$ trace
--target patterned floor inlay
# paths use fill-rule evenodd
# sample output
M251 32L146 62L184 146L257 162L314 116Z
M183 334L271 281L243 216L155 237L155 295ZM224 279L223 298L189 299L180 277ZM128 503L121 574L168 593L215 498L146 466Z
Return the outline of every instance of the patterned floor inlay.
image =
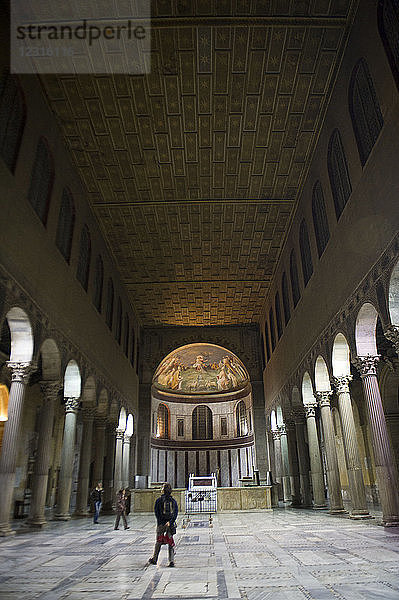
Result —
M194 516L185 528L178 527L175 568L168 568L167 549L162 547L158 566L147 565L147 560L152 553L155 534L154 520L151 515L130 515L130 530L114 532L112 516L101 517L101 526L94 526L89 520L81 519L63 523L50 522L46 530L33 533L20 529L18 535L11 538L0 538L0 600L296 600L399 600L399 531L380 527L376 521L357 521L333 517L327 513L302 510L279 509L272 512L219 513L210 525L208 517Z

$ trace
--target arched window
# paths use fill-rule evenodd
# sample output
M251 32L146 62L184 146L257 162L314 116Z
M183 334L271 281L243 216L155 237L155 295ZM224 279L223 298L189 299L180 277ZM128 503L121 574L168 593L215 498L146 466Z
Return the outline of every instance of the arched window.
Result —
M352 190L351 183L346 158L339 131L335 129L332 134L329 142L327 162L330 182L334 203L337 220L338 220L348 200Z
M64 188L61 203L56 238L56 245L67 262L69 263L70 259L75 217L75 210L71 192L66 188Z
M101 257L99 254L96 259L95 272L93 301L95 306L99 313L101 313L102 307L103 284L104 272L103 262Z
M397 85L399 88L399 0L380 0L378 7L378 23L380 35Z
M282 278L282 291L283 307L284 313L285 325L287 325L290 319L290 306L289 299L288 286L286 274L284 271Z
M301 256L302 267L304 280L304 285L306 286L313 272L313 265L312 260L309 240L307 228L305 220L302 220L300 227L299 235L299 239Z
M298 274L296 258L294 250L292 250L290 256L290 273L291 287L293 299L293 304L295 308L300 298L300 291Z
M132 366L134 367L135 349L135 331L133 327L132 326L131 333L131 340L130 357L130 361Z
M244 401L240 400L236 407L236 425L237 437L242 437L248 435L248 427L247 412L246 407Z
M279 340L282 334L282 327L281 310L279 293L277 292L275 296L275 312L276 318L277 332L277 336Z
M267 361L271 360L270 359L271 354L270 345L270 340L269 336L268 325L267 321L265 321L265 339L266 353Z
M116 322L116 326L115 337L118 343L121 344L122 328L122 305L121 300L122 299L118 298L117 309Z
M200 440L213 439L213 427L212 412L208 406L202 405L194 408L192 415L192 440Z
M349 107L354 131L362 166L365 164L372 149L380 133L383 123L383 119L373 83L366 61L363 58L359 60L352 73L349 89Z
M54 176L54 168L53 161L46 139L41 137L38 143L34 162L31 175L30 187L28 194L28 200L44 225L46 225Z
M129 357L129 342L130 326L129 317L127 313L125 313L124 322L124 345L123 343L124 351L126 357Z
M157 420L156 437L163 439L169 439L169 411L166 405L162 404L159 404L157 412Z
M108 280L107 289L107 294L106 317L106 322L110 330L112 331L113 321L114 298L114 287L113 282L111 276Z
M321 256L329 240L330 235L329 228L325 206L324 197L321 185L318 180L314 185L312 197L312 209L313 221L319 258Z
M0 82L0 155L11 172L14 173L19 151L26 118L26 108L24 96L16 76L4 72Z
M89 231L87 226L85 225L82 230L81 234L80 243L79 256L77 270L77 279L81 284L83 288L87 291L88 285L90 265L91 253L91 240Z
M274 322L274 317L272 308L270 308L269 313L269 323L271 339L271 346L272 352L274 351L276 343L275 329Z

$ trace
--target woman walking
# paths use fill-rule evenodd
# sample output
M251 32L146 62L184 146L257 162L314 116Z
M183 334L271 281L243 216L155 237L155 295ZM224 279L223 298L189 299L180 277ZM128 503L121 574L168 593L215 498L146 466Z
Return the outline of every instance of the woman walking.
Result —
M116 519L115 523L114 530L118 530L119 526L120 518L122 517L123 522L125 530L130 528L127 524L126 513L126 490L121 488L117 494L116 507Z

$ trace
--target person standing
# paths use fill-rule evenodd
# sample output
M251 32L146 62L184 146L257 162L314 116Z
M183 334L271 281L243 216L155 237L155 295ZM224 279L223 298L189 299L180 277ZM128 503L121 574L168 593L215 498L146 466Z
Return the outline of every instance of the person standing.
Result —
M178 508L176 500L172 496L172 490L169 483L164 483L162 490L162 494L156 501L154 507L154 512L157 520L156 537L156 541L153 556L147 561L151 564L157 564L159 553L162 545L167 544L168 546L169 567L174 567L174 549L175 545L173 536L176 532L176 526L175 524L178 513Z
M116 519L115 523L114 530L118 530L119 526L120 518L122 518L124 525L124 530L129 529L127 524L126 513L126 504L127 498L125 489L120 489L117 495L116 506Z
M102 499L103 491L102 482L98 482L97 485L91 494L91 499L94 505L94 513L93 522L94 524L98 524L98 520L102 504Z

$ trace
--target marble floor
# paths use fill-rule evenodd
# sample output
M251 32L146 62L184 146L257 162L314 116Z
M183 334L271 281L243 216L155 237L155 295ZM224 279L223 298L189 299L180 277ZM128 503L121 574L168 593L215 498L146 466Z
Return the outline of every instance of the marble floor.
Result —
M43 532L21 533L10 538L0 538L0 600L87 600L150 600L195 599L296 600L313 599L388 600L399 599L399 529L383 529L376 520L356 521L330 515L323 511L279 509L272 512L254 512L226 513L215 515L211 525L205 516L194 516L185 527L181 516L176 536L176 568L167 568L167 547L162 547L158 566L148 565L147 560L152 553L154 538L154 518L151 514L129 515L130 530L113 531L113 517L103 516L99 525L93 525L89 519L80 519L67 522L52 522Z

